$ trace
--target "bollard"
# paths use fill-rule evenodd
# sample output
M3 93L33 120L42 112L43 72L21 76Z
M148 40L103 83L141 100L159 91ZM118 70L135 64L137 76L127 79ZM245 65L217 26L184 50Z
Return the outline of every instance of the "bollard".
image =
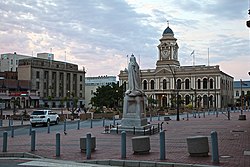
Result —
M166 155L164 154L166 154L165 145L165 131L161 131L160 134L160 160L165 160Z
M78 120L78 124L77 128L79 131L80 127L80 120Z
M29 135L31 135L32 127L32 125L30 123L29 130Z
M33 130L31 132L31 151L35 151L35 144L36 136L36 132L37 131Z
M3 121L1 117L0 122L0 127L4 126L3 125Z
M47 133L50 133L50 122L48 122L47 125Z
M187 120L189 120L189 113L187 111Z
M64 121L64 133L66 130L66 118Z
M143 132L145 137L146 132L145 131L145 127L143 127Z
M211 138L212 152L212 162L217 164L219 163L219 159L218 146L218 140L217 133L216 131L212 131L211 134Z
M228 120L230 120L230 109L228 109Z
M160 121L160 115L158 113L158 121Z
M113 124L115 127L115 116L113 116Z
M9 128L11 125L11 118L9 116L9 123L8 121L9 124Z
M103 127L105 127L105 118L103 118Z
M12 124L11 126L11 136L13 139L14 135L14 128Z
M133 127L133 133L135 136L135 127Z
M116 129L116 133L118 134L119 133L118 126L117 124Z
M4 131L3 134L3 148L2 152L7 152L7 141L8 135L7 131Z
M23 115L21 118L21 125L23 125Z
M161 131L164 129L162 127L164 122L162 122L161 125Z
M58 131L56 134L56 156L59 157L60 155L60 134Z
M150 113L150 122L152 122L152 115Z
M90 128L94 127L93 126L93 123L91 118L90 120Z
M124 159L126 158L126 133L127 132L123 131L121 133L121 158Z
M87 133L86 138L86 157L87 159L91 159L91 134L89 133Z

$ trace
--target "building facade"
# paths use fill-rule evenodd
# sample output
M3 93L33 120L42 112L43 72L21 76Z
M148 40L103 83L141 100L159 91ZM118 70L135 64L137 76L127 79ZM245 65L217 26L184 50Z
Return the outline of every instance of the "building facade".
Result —
M117 83L116 78L116 76L100 76L96 77L86 77L85 82L85 93L86 107L91 107L90 101L91 103L91 98L94 97L94 93L95 93L97 88L100 86L111 85L113 83Z
M64 62L45 59L32 57L25 59L19 60L18 73L18 80L27 80L31 81L31 90L36 90L37 94L39 97L39 106L54 107L71 106L73 102L73 99L77 98L79 108L85 104L85 69L78 70L78 65Z
M0 68L0 72L10 71L11 72L15 72L17 71L18 63L19 65L19 60L31 57L32 56L29 56L18 54L15 52L13 53L9 53L1 54Z
M160 40L160 44L158 46L158 59L156 63L156 68L152 69L140 70L141 80L141 85L143 90L148 98L149 99L153 99L157 102L156 107L168 107L170 108L176 106L176 99L181 99L184 105L191 104L196 108L214 108L214 109L226 107L229 105L233 104L233 77L221 71L218 65L214 66L197 65L189 66L180 66L178 58L178 51L179 47L177 41L171 28L167 27L164 31ZM124 84L125 90L128 86L127 71L120 71L119 77L119 81L120 85Z
M237 106L240 106L240 98L243 97L247 96L245 95L250 96L250 81L234 81L234 101ZM243 105L245 105L249 106L250 102L250 101L248 101ZM241 99L241 100L245 100L243 99Z

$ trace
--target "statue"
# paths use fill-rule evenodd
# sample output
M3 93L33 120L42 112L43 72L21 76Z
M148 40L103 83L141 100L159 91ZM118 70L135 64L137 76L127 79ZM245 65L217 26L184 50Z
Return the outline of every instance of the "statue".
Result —
M128 89L125 93L127 94L125 95L132 96L139 96L144 94L144 93L141 89L140 72L139 66L136 61L136 59L133 54L132 54L130 58L130 61L128 67Z

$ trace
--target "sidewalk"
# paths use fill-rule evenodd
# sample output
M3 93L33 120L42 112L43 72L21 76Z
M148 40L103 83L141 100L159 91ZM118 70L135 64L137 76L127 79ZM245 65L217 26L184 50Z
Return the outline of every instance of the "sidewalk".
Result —
M232 112L230 121L224 114L219 114L217 117L211 113L204 118L202 114L199 118L192 118L178 121L173 120L166 122L162 121L155 121L151 123L159 123L163 122L163 129L167 131L165 132L166 142L166 160L160 160L159 138L159 134L151 135L150 138L151 149L149 154L139 155L133 155L131 139L134 135L127 134L126 146L127 146L126 160L137 161L149 161L158 162L179 163L192 164L213 165L211 161L211 141L210 137L211 131L217 131L218 135L218 140L220 160L219 166L234 167L250 167L250 112L243 112L246 116L247 120L238 120L240 112ZM79 162L97 160L107 160L112 159L121 160L121 136L116 134L103 134L104 128L102 127L94 127L92 128L85 128L68 130L66 136L61 130L61 155L58 159L55 155L55 142L56 132L46 133L37 133L36 140L36 151L30 151L30 135L23 135L12 138L8 137L8 152L29 152L46 158L73 161ZM196 135L209 136L210 152L209 157L190 157L187 150L186 138L190 136L198 136ZM96 151L92 152L91 156L91 160L86 160L86 154L80 152L80 137L87 136L85 135L90 132L96 137ZM1 137L0 142L1 144L3 139ZM2 143L0 148L2 151Z

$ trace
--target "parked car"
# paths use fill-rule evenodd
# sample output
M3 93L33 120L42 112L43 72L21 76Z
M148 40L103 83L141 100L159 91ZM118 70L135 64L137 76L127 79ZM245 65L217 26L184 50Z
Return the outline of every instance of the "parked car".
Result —
M57 113L50 110L35 110L35 112L34 110L30 116L30 122L32 126L33 127L34 127L38 124L42 124L46 126L50 123L53 123L58 124L59 122L59 115Z

